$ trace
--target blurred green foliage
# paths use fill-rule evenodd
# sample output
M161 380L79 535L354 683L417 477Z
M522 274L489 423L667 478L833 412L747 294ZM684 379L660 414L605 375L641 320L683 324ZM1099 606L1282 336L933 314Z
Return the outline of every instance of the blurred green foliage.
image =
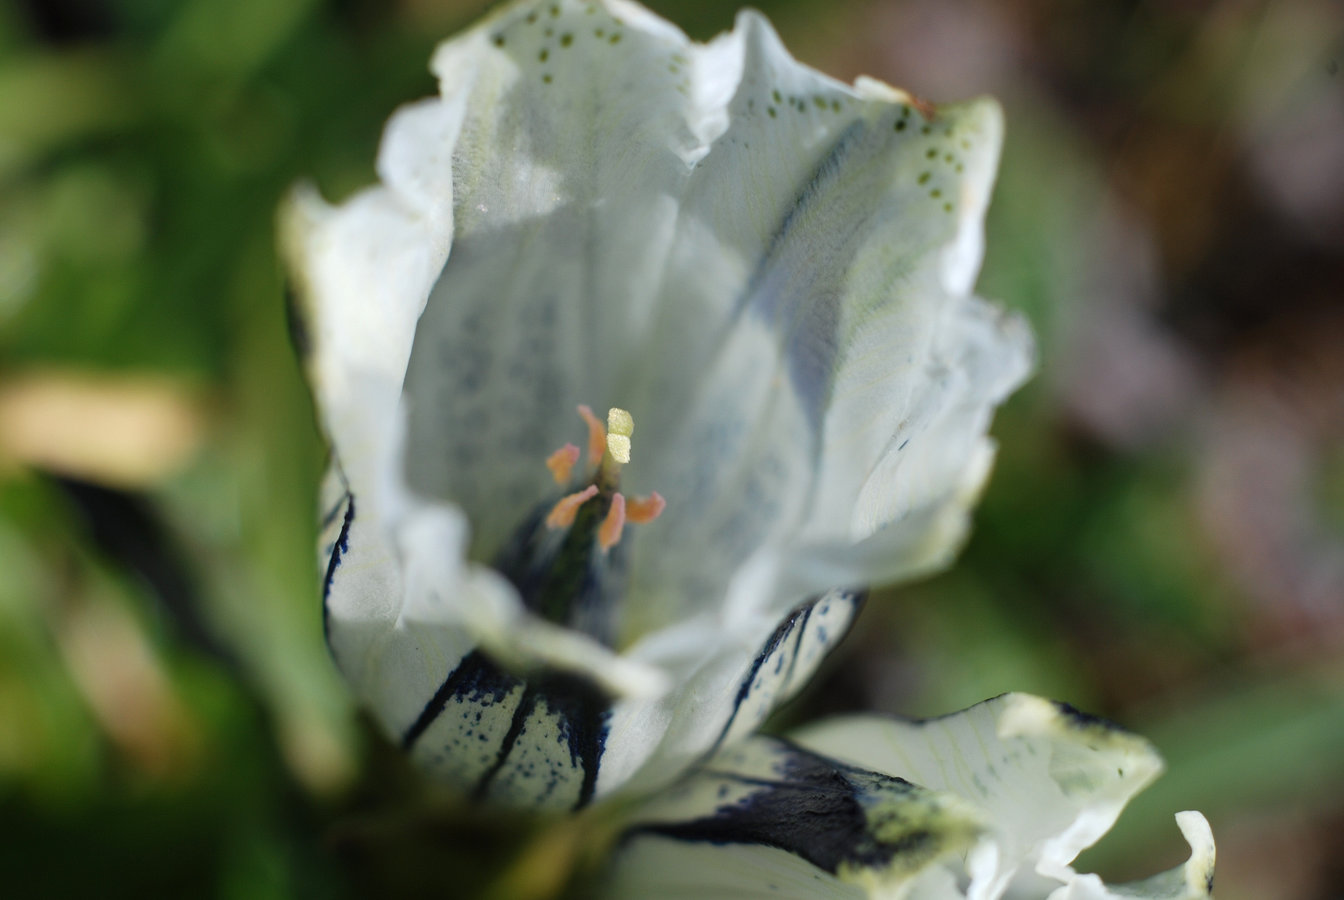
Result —
M371 181L378 135L390 109L435 90L425 65L435 42L480 12L483 3L284 0L37 0L0 6L0 392L24 376L93 372L112 404L138 390L127 377L154 375L172 388L152 401L189 433L191 452L156 476L98 488L87 472L0 458L0 867L12 896L65 896L94 889L107 896L329 897L372 893L547 897L558 891L575 847L547 829L475 818L422 782L359 720L322 647L314 565L315 490L325 456L289 340L272 222L280 197L300 177L338 198ZM1010 129L981 290L1026 313L1040 336L1042 376L999 416L1000 461L971 545L952 573L869 603L866 626L783 722L854 706L920 715L947 712L1009 689L1049 694L1116 718L1155 739L1171 772L1138 802L1091 861L1124 877L1153 871L1180 851L1169 813L1190 806L1210 811L1216 830L1253 843L1261 820L1317 836L1292 864L1318 868L1294 899L1328 883L1344 805L1344 675L1340 611L1285 632L1245 589L1197 510L1209 449L1198 430L1172 425L1154 439L1128 443L1099 437L1074 415L1068 359L1094 287L1097 236L1086 227L1117 181L1102 114L1131 118L1130 143L1150 138L1177 160L1185 128L1222 128L1232 109L1209 110L1208 95L1235 102L1244 79L1200 80L1204 25L1173 5L1104 3L1063 15L1032 57L1082 98L1027 80L1005 89ZM868 63L889 80L880 46L854 58L847 34L915 4L790 2L760 4L802 58L823 66ZM731 8L706 0L649 4L703 38L731 24ZM1312 501L1330 541L1343 529L1338 449L1322 467ZM1168 318L1225 321L1215 281L1178 282L1168 271L1172 295L1211 293L1196 312L1174 303ZM1202 343L1196 330L1182 352L1216 385L1235 349ZM980 5L1024 27L1039 27L1054 5ZM1211 32L1262 27L1207 3ZM1155 218L1159 242L1189 235ZM108 521L138 524L119 539L105 534ZM1087 70L1078 35L1104 61ZM1225 898L1268 895L1229 884Z

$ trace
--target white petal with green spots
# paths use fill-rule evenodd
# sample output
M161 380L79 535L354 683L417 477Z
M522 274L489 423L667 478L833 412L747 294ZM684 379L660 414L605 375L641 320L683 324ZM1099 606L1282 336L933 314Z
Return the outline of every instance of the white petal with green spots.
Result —
M862 587L913 577L946 562L959 545L993 454L986 432L993 409L1026 375L1032 350L1024 327L971 294L1002 131L998 106L985 100L933 110L870 79L846 86L793 61L761 15L742 12L733 31L701 46L636 4L614 0L509 3L434 54L442 96L407 106L390 120L379 157L380 184L335 207L301 189L282 213L282 236L310 349L306 364L334 456L322 553L328 638L338 664L389 733L426 765L487 801L562 808L666 781L716 744L750 732L775 705L797 690L850 624ZM570 604L542 603L528 581L555 550L538 522L562 494L543 462L559 445L584 442L576 404L628 409L637 424L621 490L667 498L661 519L632 529L610 555L564 561L588 566Z

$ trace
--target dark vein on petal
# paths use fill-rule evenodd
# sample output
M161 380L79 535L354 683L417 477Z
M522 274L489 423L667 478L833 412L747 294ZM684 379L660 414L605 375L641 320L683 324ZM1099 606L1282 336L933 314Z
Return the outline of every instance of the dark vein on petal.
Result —
M537 690L529 684L525 689L518 705L514 711L510 727L501 743L495 762L491 766L479 779L472 793L472 800L478 802L483 800L493 779L502 768L524 729L528 717L536 707Z
M445 709L449 700L461 692L462 688L472 679L479 680L483 666L490 665L479 651L474 651L461 659L458 665L445 679L424 707L415 721L402 737L401 744L403 751L409 752L418 740Z
M798 658L800 656L803 642L806 636L808 626L812 613L816 606L816 603L810 605L803 611L801 620L797 629L797 636L788 666L780 686L782 691L786 691L792 681L796 667Z
M722 745L733 725L742 705L751 693L751 686L766 661L789 635L802 614L802 609L793 612L776 628L754 660L746 676L740 684L730 716L708 752L712 753Z
M347 490L345 498L348 502L340 532L332 550L323 580L322 605L323 634L329 648L331 647L329 598L335 574L341 563L344 554L348 552L349 536L355 515L355 499L352 493Z
M899 856L928 857L938 850L940 835L927 828L914 827L900 830L890 838L877 836L864 806L864 791L849 778L854 769L784 742L778 742L777 778L759 778L740 774L709 772L714 777L761 789L716 808L706 816L684 821L655 822L639 825L627 832L623 840L646 834L685 842L714 844L758 844L783 850L835 875L845 866L884 868ZM897 794L909 790L909 783L885 777L882 784Z

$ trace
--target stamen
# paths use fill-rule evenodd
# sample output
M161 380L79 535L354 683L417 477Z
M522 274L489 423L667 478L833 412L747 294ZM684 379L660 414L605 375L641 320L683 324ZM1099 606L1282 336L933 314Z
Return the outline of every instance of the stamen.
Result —
M606 424L599 420L588 405L578 405L577 410L588 426L589 459L598 466L585 489L563 496L548 512L544 522L549 529L571 528L579 519L579 509L590 499L600 496L609 504L600 524L596 521L600 511L596 510L581 524L582 535L570 534L568 541L590 542L595 538L602 551L608 551L620 542L626 522L641 524L651 522L661 514L666 504L664 498L655 491L646 497L627 499L619 490L621 466L629 463L634 423L629 411L615 407L609 409ZM568 443L547 457L546 465L559 485L568 484L580 456L580 448Z
M588 448L590 464L596 464L600 462L607 448L607 440L606 429L589 406L582 404L577 407L580 415L587 424L589 432Z
M547 458L546 465L551 472L557 484L564 485L569 482L572 471L580 456L580 451L578 447L570 443L566 443Z
M652 492L647 498L636 498L629 500L626 506L626 520L633 524L645 524L654 520L659 516L666 506L666 500L656 492Z
M555 529L570 527L574 522L579 508L587 501L598 494L598 486L590 485L584 490L570 494L558 501L547 516L546 523L549 528Z
M626 518L626 501L624 495L618 492L612 496L608 512L598 532L598 543L603 551L608 551L620 541Z
M623 409L613 407L609 409L607 424L606 448L616 462L623 464L628 464L630 460L631 440L634 426L633 419L630 413Z

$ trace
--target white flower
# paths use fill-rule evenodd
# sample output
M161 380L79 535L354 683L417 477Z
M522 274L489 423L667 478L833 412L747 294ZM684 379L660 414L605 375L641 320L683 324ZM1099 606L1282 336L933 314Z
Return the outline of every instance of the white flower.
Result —
M864 586L918 575L946 562L958 545L993 453L985 433L994 406L1024 378L1031 350L1025 328L969 294L980 262L982 225L1001 138L1000 112L989 100L935 110L870 79L846 87L792 61L760 15L742 12L734 31L702 46L634 3L560 1L511 4L435 53L441 96L404 107L389 121L377 163L382 183L333 208L302 188L282 212L282 236L310 349L306 365L333 455L323 536L325 626L335 661L386 730L419 761L482 800L530 807L575 808L608 793L665 783L710 749L752 731L775 704L796 690L849 625ZM590 428L597 456L580 463L580 403L617 415L610 453L599 422Z
M1141 882L1107 887L1096 875L1075 873L1070 862L1109 829L1128 800L1160 774L1161 760L1146 741L1107 722L1031 695L1008 694L948 717L925 721L892 720L876 716L847 717L807 728L788 741L760 736L721 751L691 776L648 804L631 820L604 886L607 897L658 900L760 897L832 900L871 898L922 900L1124 900L1200 900L1211 896L1215 850L1208 823L1199 812L1179 812L1175 818L1193 853L1185 865Z

